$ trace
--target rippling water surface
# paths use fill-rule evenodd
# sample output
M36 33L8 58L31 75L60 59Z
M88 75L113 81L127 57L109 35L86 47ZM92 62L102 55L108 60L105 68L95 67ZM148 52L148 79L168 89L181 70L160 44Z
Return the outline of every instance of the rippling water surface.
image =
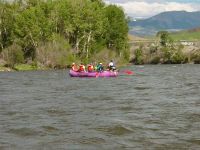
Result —
M129 149L150 149L167 150L172 149L189 150L195 150L200 149L200 65L158 65L154 66L132 66L128 68L123 68L134 71L135 75L127 75L123 72L118 78L70 78L67 71L47 71L0 73L0 150L26 150L30 149L39 150L75 150L103 150L114 149L118 150Z

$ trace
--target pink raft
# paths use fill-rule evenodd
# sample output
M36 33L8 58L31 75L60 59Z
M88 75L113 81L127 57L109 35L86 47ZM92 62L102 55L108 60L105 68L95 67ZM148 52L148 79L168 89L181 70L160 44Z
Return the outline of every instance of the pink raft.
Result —
M69 75L72 77L117 77L118 76L118 72L107 71L99 72L76 72L72 70L70 70Z

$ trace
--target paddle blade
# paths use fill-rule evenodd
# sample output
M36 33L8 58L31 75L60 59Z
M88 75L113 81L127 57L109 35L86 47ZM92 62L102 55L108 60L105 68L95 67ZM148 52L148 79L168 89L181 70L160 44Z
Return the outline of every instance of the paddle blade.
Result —
M96 78L98 78L99 74L100 73L96 72Z
M121 72L129 75L133 75L135 73L133 71L129 70L125 70Z
M125 72L130 75L134 74L134 72L133 72L129 70Z

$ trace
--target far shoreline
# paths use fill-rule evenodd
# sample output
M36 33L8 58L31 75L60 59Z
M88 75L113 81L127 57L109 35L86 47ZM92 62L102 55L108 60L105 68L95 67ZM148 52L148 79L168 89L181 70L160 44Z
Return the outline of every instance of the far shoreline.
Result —
M27 66L25 68L21 68L19 69L8 67L4 67L0 66L0 72L15 72L30 71L43 71L58 70L66 70L71 68L69 66L64 68L53 68L47 67L43 68L35 67L31 68L31 65L26 64L22 64L23 66ZM174 64L170 63L172 64L161 63L155 64L141 64L139 65L131 63L121 65L117 65L119 69L120 68L121 68L133 66L146 66L150 65L154 66L159 65L173 65L171 66L178 65L199 65L198 63L190 62L191 63Z

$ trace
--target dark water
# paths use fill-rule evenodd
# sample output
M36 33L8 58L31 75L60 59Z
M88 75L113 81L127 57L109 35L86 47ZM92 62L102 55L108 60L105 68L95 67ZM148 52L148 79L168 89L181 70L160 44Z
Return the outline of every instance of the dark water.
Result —
M133 70L136 74L132 75L121 74L118 78L96 78L92 79L82 78L69 78L67 71L46 71L26 72L0 73L0 150L57 150L118 150L128 149L171 150L195 150L200 149L200 65L158 65L156 66L135 66L123 69Z

